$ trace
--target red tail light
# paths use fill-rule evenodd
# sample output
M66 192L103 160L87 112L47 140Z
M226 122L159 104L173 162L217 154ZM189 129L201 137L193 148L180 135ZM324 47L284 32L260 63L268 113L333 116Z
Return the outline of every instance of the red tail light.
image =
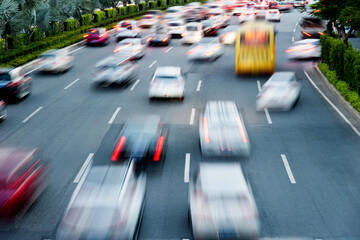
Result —
M151 41L152 37L150 37L146 40L147 42Z
M210 140L208 128L207 118L205 117L203 117L203 122L204 134L204 138L206 143L210 143Z
M306 36L311 37L311 34L308 33L304 31L303 30L303 34L308 35Z
M169 39L167 37L163 39L162 42L165 42Z
M161 136L158 141L157 144L156 149L153 160L155 161L159 161L160 159L160 157L162 150L164 142L164 136Z
M196 47L187 52L187 55L191 55L203 47L200 45Z
M6 103L4 102L6 101L1 100L0 102L0 106Z
M84 33L83 38L87 38L89 35L90 34L85 34Z
M112 161L116 161L120 153L122 148L125 143L126 139L125 136L122 136L119 141L115 149L111 158Z
M36 166L40 160L41 159L38 159L23 175L13 184L12 188L15 188L13 187L17 186L18 183L21 182L22 179Z
M326 35L322 32L317 32L321 35Z
M239 116L236 119L237 123L240 133L243 142L246 143L248 142L248 140L246 136L245 131L243 127L242 122Z
M11 82L6 86L11 87L15 87L20 84L21 81L16 81L18 82Z

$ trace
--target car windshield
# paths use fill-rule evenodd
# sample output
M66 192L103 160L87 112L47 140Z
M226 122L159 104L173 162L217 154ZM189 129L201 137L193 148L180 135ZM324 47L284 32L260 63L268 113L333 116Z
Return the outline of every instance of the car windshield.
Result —
M54 54L41 54L40 57L43 58L56 58L56 55Z
M203 24L203 28L209 27L212 26L212 22L210 21L204 21Z
M121 28L130 28L131 29L132 28L132 24L129 22L124 22L121 24Z
M143 19L152 19L154 17L152 16L144 16Z
M171 27L177 27L182 25L178 23L177 23L169 23L168 25Z
M175 76L157 76L155 77L156 81L160 81L170 83L174 82L178 82L180 80Z
M198 28L195 26L187 26L186 29L188 31L198 31Z
M9 73L0 73L0 81L11 81L11 77Z
M90 30L88 33L88 34L92 34L96 35L100 34L99 30L93 29L94 30Z
M168 10L167 13L175 13L179 11L176 10Z

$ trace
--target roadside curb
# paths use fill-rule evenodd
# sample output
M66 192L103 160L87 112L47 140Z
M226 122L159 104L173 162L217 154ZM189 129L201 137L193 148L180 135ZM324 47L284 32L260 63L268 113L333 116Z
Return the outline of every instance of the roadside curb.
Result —
M336 97L358 123L359 125L360 123L360 115L356 109L354 109L350 103L344 99L344 98L336 88L328 81L326 77L321 71L318 67L318 63L317 61L314 65L314 68L318 74L320 79L327 87Z

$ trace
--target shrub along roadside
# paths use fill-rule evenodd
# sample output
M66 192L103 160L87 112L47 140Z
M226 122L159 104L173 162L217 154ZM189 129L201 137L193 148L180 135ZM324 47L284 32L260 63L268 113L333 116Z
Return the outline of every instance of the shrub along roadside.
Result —
M335 87L346 100L359 112L360 112L360 99L359 94L355 91L350 90L347 82L339 80L336 76L336 75L335 71L329 70L329 66L325 63L319 63L319 68L331 84L333 84Z

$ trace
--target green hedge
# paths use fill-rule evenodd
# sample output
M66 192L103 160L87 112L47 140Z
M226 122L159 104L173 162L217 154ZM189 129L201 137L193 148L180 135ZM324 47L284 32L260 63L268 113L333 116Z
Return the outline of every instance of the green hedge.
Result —
M92 22L92 14L83 14L85 15L81 15L80 22L82 27L83 26L90 25Z
M105 12L103 11L95 11L94 14L94 21L95 23L99 23L103 21L104 19L105 21Z
M154 9L157 8L157 1L150 1L149 3L149 7L150 9Z
M119 15L122 16L129 14L128 13L128 8L126 7L120 7L119 10Z
M176 5L183 5L184 4L184 0L176 0Z
M51 30L51 35L56 35L62 33L62 23L56 22L54 22L50 24Z
M128 10L128 14L133 14L138 12L138 6L136 5L130 5L126 7Z
M169 6L173 6L176 5L176 0L168 0L168 4Z
M74 19L67 19L66 21L65 19L64 25L65 31L70 31L74 29L78 28L78 20Z
M162 8L166 7L166 0L157 0L157 7Z
M117 13L116 9L111 8L109 9L105 9L106 17L107 19L114 18L117 16Z
M146 2L142 2L144 3L139 3L139 11L143 11L148 10L148 3Z
M5 40L4 39L0 39L0 51L3 51L5 48Z

